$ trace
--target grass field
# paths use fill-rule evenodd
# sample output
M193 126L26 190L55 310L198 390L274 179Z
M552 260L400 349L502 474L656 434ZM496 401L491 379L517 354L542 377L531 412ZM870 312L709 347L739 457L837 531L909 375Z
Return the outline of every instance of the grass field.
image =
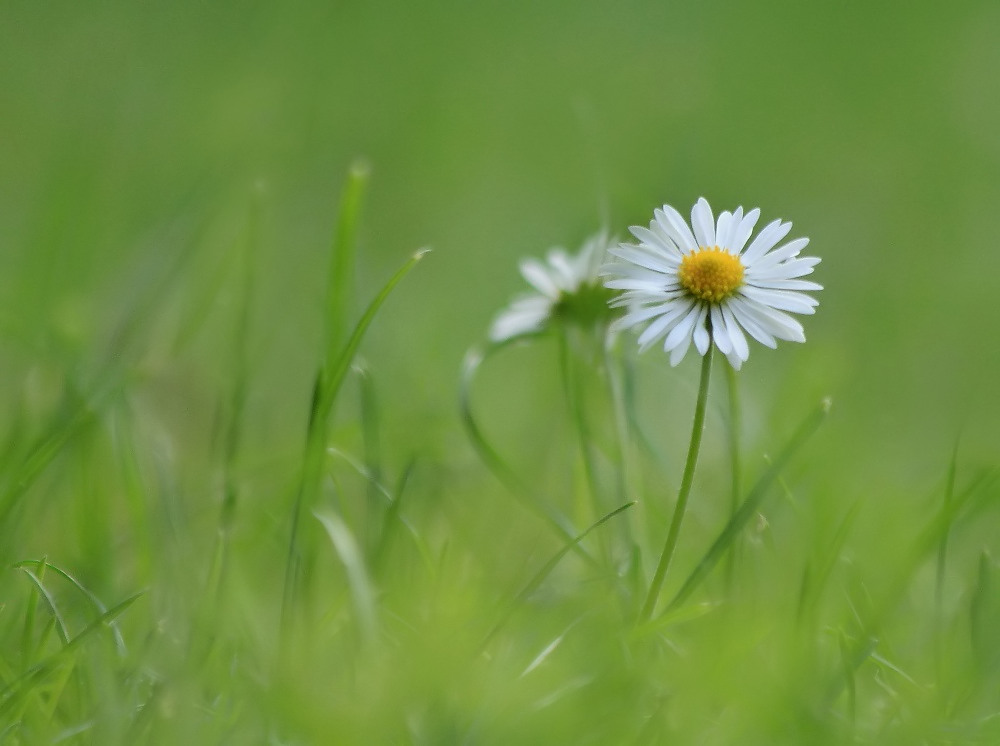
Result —
M931 744L1000 743L1000 406L995 207L1000 201L1000 11L993 2L844 4L698 2L455 3L349 2L237 3L8 0L0 14L0 743L83 744ZM606 230L623 240L665 202L685 211L702 195L718 210L760 206L763 222L784 217L820 258L817 315L804 318L806 344L756 345L735 377L715 359L700 456L677 548L652 615L641 613L682 482L702 359L691 353L674 369L659 348L640 354L630 331L606 352L592 330L567 324L510 345L487 344L495 315L525 288L517 262Z

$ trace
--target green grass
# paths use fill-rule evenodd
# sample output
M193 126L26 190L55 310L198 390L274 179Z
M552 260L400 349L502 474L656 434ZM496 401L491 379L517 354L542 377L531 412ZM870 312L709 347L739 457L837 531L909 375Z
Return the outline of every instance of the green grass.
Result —
M997 200L996 10L990 2L825 7L772 0L756 3L299 3L294 5L71 3L0 4L0 743L18 744L257 743L987 744L1000 742L999 440L993 217ZM522 287L515 261L605 229L622 236L660 204L689 205L702 194L717 208L758 206L811 238L823 290L804 345L756 346L734 382L715 360L701 450L676 548L650 620L639 621L682 479L699 381L693 355L674 370L656 349L639 356L629 334L606 351L585 328L566 327L516 344L487 344L490 319Z

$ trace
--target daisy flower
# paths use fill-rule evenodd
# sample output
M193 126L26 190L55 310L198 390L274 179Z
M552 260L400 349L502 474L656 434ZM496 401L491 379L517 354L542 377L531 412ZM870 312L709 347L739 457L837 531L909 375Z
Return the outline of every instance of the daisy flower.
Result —
M678 211L668 205L656 210L648 228L636 226L629 228L639 244L620 244L609 252L619 259L602 267L606 288L624 291L610 303L628 311L616 324L616 328L644 327L637 340L643 350L662 340L672 365L678 365L693 342L699 354L704 356L713 342L737 371L750 355L746 334L772 349L779 340L805 342L802 325L788 313L813 314L818 301L801 291L822 290L821 285L800 278L811 273L819 258L798 256L809 240L799 237L775 248L789 233L792 223L774 219L750 241L761 211L755 208L744 214L742 207L721 213L716 220L707 201L703 197L693 206L690 227Z
M612 243L603 232L588 239L577 254L571 255L561 247L550 249L544 261L533 258L522 259L519 263L520 273L535 291L516 298L494 319L489 334L490 341L498 343L524 335L543 332L553 320L564 320L591 325L609 317L611 313L608 303L611 294L602 286L599 270Z

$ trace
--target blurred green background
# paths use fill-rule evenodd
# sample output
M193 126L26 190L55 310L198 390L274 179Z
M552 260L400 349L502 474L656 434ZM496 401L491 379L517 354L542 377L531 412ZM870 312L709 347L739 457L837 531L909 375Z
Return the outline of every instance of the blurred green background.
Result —
M763 219L790 219L822 262L814 276L825 286L817 316L804 320L808 343L754 350L741 375L751 463L780 440L821 396L832 395L835 409L812 451L807 481L831 514L856 501L861 505L854 551L864 556L911 535L942 482L957 438L960 469L996 463L1000 406L996 240L992 227L1000 192L1000 6L989 0L933 2L495 2L142 2L4 1L0 7L0 397L6 419L50 411L69 385L88 390L114 371L134 376L134 406L190 498L189 510L209 522L218 512L209 450L219 402L231 383L240 255L253 242L259 261L249 331L248 419L239 462L254 505L278 527L301 446L320 341L328 250L343 175L359 156L373 169L360 235L358 308L416 248L434 249L388 301L362 348L379 394L386 453L398 470L412 456L419 459L423 492L438 494L486 557L503 549L488 543L491 527L511 510L467 446L457 417L456 390L462 355L483 338L494 313L523 287L515 261L561 243L573 249L600 227L624 236L665 201L686 212L700 195L719 209L761 206ZM486 421L516 462L536 464L565 451L538 422L559 409L553 350L513 351L507 375L487 376L476 394ZM675 371L653 350L641 358L642 416L654 430L668 419L689 421L697 363L690 358ZM14 554L47 553L87 569L86 538L54 546L40 497ZM113 578L129 569L90 568L99 587L120 588ZM720 421L710 419L707 448L722 449ZM678 468L687 432L679 432L667 467ZM247 235L255 203L260 227Z
M521 287L514 260L562 242L572 247L602 225L622 235L664 201L685 209L702 194L718 209L760 205L765 218L790 218L824 261L816 277L828 287L804 348L757 353L742 380L769 407L818 392L834 394L851 468L902 476L942 461L960 430L971 455L992 454L998 355L991 221L998 195L1000 12L991 2L807 4L790 2L464 3L60 3L6 2L0 27L0 230L6 358L23 359L17 342L43 339L85 360L151 255L191 253L196 276L241 226L257 183L265 189L264 269L254 323L256 389L278 419L301 405L315 355L319 297L338 188L349 162L363 156L374 169L362 236L361 288L372 288L413 249L430 245L436 252L389 306L366 351L400 417L451 428L455 374L464 348L482 336L493 312Z

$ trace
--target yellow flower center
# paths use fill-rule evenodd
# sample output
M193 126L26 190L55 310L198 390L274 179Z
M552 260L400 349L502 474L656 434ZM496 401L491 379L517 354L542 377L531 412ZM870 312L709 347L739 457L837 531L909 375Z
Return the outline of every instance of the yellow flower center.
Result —
M744 268L738 257L717 247L703 247L683 257L678 273L678 278L682 287L695 297L708 302L717 303L734 293L743 283Z

